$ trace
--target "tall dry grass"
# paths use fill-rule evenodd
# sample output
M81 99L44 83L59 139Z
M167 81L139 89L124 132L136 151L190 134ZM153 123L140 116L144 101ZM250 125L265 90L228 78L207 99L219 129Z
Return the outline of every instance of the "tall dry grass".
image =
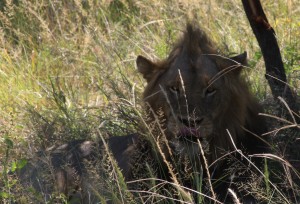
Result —
M74 0L66 1L53 0L45 1L6 0L0 2L0 154L1 161L0 172L2 183L0 198L7 203L17 199L12 192L16 186L17 180L6 173L10 171L15 171L22 168L26 162L25 158L31 157L37 149L44 149L53 145L80 138L98 140L100 132L105 137L112 134L120 135L139 131L142 112L140 96L145 82L135 71L135 58L139 53L152 59L165 58L172 44L184 29L187 19L195 19L227 54L238 53L248 50L250 68L246 76L251 83L253 91L262 101L269 100L270 92L263 75L264 67L262 56L244 13L241 2L236 0L182 1L115 0L111 1ZM295 91L299 93L300 65L300 13L298 0L273 0L275 1L262 2L269 20L276 32L290 84ZM280 177L285 177L293 192L294 186L287 164L283 164L284 171ZM300 135L294 134L289 142L299 141ZM279 138L279 143L290 136L286 133ZM267 196L271 199L274 192L270 190ZM286 149L278 151L284 155Z

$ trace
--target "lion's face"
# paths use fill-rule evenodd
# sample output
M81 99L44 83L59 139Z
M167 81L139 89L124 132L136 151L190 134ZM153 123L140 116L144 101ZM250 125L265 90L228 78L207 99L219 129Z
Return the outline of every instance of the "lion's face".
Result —
M242 64L246 63L246 53L242 54L230 59L218 56L212 52L205 52L201 47L199 40L192 41L193 45L189 45L184 39L171 53L169 57L164 61L155 63L141 56L137 57L137 66L139 71L147 81L147 86L144 92L144 100L149 108L149 112L155 113L153 119L160 118L160 122L167 138L174 146L179 151L186 147L187 141L191 144L198 145L197 140L203 141L205 148L213 152L212 146L226 150L230 149L231 143L229 139L224 137L227 129L232 131L232 136L234 140L237 133L243 125L246 119L246 104L244 100L248 100L246 96L244 99L237 99L242 95L248 94L247 90L240 81L239 73Z
M184 137L187 139L199 139L204 138L208 139L213 133L213 126L219 107L222 92L217 90L221 90L222 80L218 80L214 83L210 84L210 82L218 72L217 65L207 57L199 56L191 62L188 57L178 56L170 65L169 69L162 75L159 84L165 99L166 104L163 109L167 119L167 129L171 132L173 136L179 138Z

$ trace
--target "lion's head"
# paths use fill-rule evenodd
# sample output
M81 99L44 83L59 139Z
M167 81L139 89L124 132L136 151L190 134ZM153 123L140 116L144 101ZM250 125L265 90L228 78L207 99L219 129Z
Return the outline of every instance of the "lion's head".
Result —
M246 63L246 53L230 58L222 57L213 44L202 30L192 25L188 25L182 39L177 43L167 59L157 62L153 62L140 55L137 59L137 66L139 71L148 82L143 95L149 113L153 113L152 120L159 117L167 139L178 153L192 148L193 154L198 154L198 150L197 138L204 143L204 148L207 152L207 159L212 162L225 152L233 150L233 141L239 149L245 147L251 153L258 150L257 137L253 136L262 134L261 118L257 115L260 109L257 103L249 92L247 85L240 75L242 69ZM257 147L250 147L254 145Z

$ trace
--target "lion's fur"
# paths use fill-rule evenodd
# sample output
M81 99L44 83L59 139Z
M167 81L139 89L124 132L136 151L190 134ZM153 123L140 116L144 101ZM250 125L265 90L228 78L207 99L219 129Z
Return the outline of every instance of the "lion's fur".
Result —
M149 124L153 124L161 127L150 127L155 131L155 129L164 129L163 134L167 138L168 144L161 147L166 155L170 156L168 145L176 155L181 154L185 154L194 162L193 166L197 168L202 164L194 164L198 162L202 163L199 147L194 141L190 142L189 138L184 141L177 136L183 126L190 126L198 131L206 152L205 156L211 171L214 172L214 179L218 180L224 175L226 171L233 163L227 162L228 158L219 159L223 156L238 149L240 149L247 154L263 153L267 151L266 139L260 136L267 131L264 120L259 114L262 110L260 106L254 97L250 92L247 84L241 75L241 71L246 65L246 53L230 58L223 56L204 32L196 26L189 24L183 36L174 47L167 59L157 62L153 62L143 57L138 57L137 62L138 69L147 81L147 85L143 96L147 111L150 115ZM205 94L209 86L216 87L212 94ZM182 118L189 120L192 125L182 124ZM256 159L256 165L260 166L260 160ZM195 169L192 171L199 171L199 169ZM174 90L173 86L177 86ZM160 134L157 135L161 138Z
M233 150L233 145L227 131L228 130L233 140L239 149L244 145L248 153L255 153L260 152L264 149L265 144L253 134L259 136L266 131L262 117L257 114L262 111L260 106L250 92L247 85L244 80L240 75L243 64L236 63L246 63L245 60L241 62L233 62L229 59L222 57L204 32L200 29L189 24L183 37L175 46L168 58L165 60L154 63L149 61L147 65L140 64L140 70L144 75L148 82L143 95L145 103L147 104L148 112L157 112L161 110L165 114L164 123L169 122L168 113L171 107L169 103L174 103L170 98L166 100L166 90L163 90L165 85L172 79L164 77L165 73L172 68L171 64L178 58L185 57L192 61L198 60L201 55L205 58L209 58L214 61L218 68L219 73L228 68L232 67L231 71L223 74L218 80L222 80L222 90L224 93L215 106L212 111L214 116L212 123L215 136L210 144L214 150L212 158L213 161L220 157L219 149L228 151ZM194 108L202 109L201 104L196 104L191 95L195 94L196 90L185 90L186 98L188 98L187 104ZM193 65L181 63L180 65L194 69ZM145 74L145 66L152 71ZM248 145L247 142L255 143L254 148ZM195 80L207 80L201 76ZM188 76L185 83L194 83L193 81L189 81ZM188 68L180 67L180 69L190 69ZM172 72L178 72L175 68ZM168 139L172 136L167 135Z

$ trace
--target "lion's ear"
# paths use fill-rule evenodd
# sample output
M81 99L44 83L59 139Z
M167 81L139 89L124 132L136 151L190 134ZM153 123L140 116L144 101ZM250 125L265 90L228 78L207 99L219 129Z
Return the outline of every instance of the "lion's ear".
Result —
M138 56L136 60L137 68L138 70L143 76L147 81L148 82L150 81L152 77L155 72L156 65L150 60L142 56Z
M230 62L231 60L230 66L234 67L235 66L236 66L233 70L234 73L238 75L239 75L243 67L247 65L247 52L245 52L243 53L238 55L230 58Z
M239 63L243 65L247 65L247 53L245 50L245 52L236 56L229 58L234 62L235 62Z
M218 57L216 60L216 61L219 66L221 70L225 70L225 69L237 75L239 75L243 67L243 66L247 65L247 53L245 52L243 53L238 55L230 58L222 58Z

